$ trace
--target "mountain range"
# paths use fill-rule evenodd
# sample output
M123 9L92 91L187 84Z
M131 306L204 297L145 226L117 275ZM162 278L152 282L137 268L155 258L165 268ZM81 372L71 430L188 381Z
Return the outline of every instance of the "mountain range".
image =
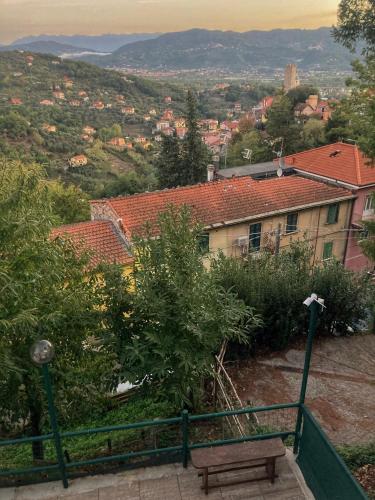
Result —
M135 42L122 46L109 55L101 57L86 55L85 60L106 67L129 68L141 68L157 70L184 70L217 69L236 72L251 69L268 69L273 70L284 67L287 63L296 62L301 69L309 69L337 71L350 69L350 62L353 57L351 53L333 40L330 28L321 28L313 30L299 29L288 29L282 30L237 32L199 29L164 34L154 39Z

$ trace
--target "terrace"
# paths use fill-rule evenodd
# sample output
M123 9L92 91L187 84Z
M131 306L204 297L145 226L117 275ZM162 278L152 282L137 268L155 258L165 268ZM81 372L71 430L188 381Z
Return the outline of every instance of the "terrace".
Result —
M206 497L202 491L196 470L189 464L190 452L195 449L215 447L244 442L281 438L287 448L286 456L278 459L276 471L278 476L273 485L268 481L258 481L214 488L208 492L211 499L232 498L285 499L358 500L366 496L345 465L305 404L305 396L317 316L322 303L313 295L305 302L310 309L310 323L300 395L298 402L259 407L247 407L228 411L200 414L193 414L184 409L178 417L67 432L60 432L57 425L48 370L48 361L41 364L45 380L50 413L51 433L41 436L27 437L0 441L0 446L13 446L29 444L36 441L54 442L55 458L47 464L23 469L0 469L0 478L12 479L19 477L24 482L30 482L61 479L63 484L54 482L18 488L14 487L0 490L0 497L7 500L46 499L102 499L121 498L125 500L168 499L192 500ZM72 441L86 438L92 435L103 435L103 453L100 457L82 458L69 453ZM137 446L130 451L114 445L115 439L132 432ZM260 479L258 470L246 471L235 471L243 479ZM213 474L209 480L214 483L219 479ZM115 471L116 474L97 475L98 473ZM76 477L97 474L89 479Z

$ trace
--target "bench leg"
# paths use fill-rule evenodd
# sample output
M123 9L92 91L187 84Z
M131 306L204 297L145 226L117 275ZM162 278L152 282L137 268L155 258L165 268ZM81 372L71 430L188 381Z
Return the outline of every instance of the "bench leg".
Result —
M272 484L274 483L276 475L275 474L275 466L276 460L275 458L271 458L266 460L266 468L267 474Z

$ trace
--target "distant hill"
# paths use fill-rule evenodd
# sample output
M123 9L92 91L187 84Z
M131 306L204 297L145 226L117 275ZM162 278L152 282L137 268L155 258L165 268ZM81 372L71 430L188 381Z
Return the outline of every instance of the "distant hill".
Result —
M9 51L20 50L27 51L35 53L50 54L58 56L64 55L68 55L72 56L76 54L84 52L88 53L90 52L94 52L93 50L86 48L78 48L74 46L53 41L35 41L33 42L14 44L7 46L1 46L0 49L2 51Z
M128 44L116 50L110 55L101 57L87 56L86 60L105 67L160 69L216 69L233 71L237 72L248 69L268 69L272 70L283 68L287 63L294 62L302 69L321 69L334 71L350 69L350 62L353 57L347 50L333 41L330 28L320 28L313 30L292 29L265 31L252 31L241 33L230 31L213 31L201 29L194 29L187 31L164 34L153 40L146 40Z
M73 46L80 49L102 52L111 52L127 44L139 41L152 39L158 37L161 33L137 33L135 34L107 34L94 36L88 35L49 35L29 36L18 39L13 42L12 45L28 44L31 43L45 41Z

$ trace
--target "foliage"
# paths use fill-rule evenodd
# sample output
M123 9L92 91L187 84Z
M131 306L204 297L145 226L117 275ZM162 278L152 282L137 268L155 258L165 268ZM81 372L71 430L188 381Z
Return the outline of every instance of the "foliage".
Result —
M286 96L277 96L274 100L272 105L267 112L266 130L273 141L282 137L284 146L284 155L292 154L301 148L301 131L300 127L296 122L294 115L294 108L291 100Z
M90 209L88 201L88 197L79 187L72 185L64 186L61 182L53 181L49 181L46 185L48 189L48 193L50 198L52 211L58 217L61 224L68 224L88 220L90 217Z
M303 140L305 147L312 148L320 146L326 143L325 130L325 125L323 121L314 119L309 119L303 126L302 134Z
M263 318L263 325L254 332L253 349L260 345L274 349L284 348L293 337L306 331L306 311L301 305L304 299L313 292L324 298L327 309L319 318L319 334L332 334L335 329L341 333L347 333L347 326L355 327L355 323L360 319L366 317L366 309L370 300L368 277L347 271L338 261L330 261L321 266L312 267L310 249L306 243L296 243L276 256L268 251L254 257L250 254L246 261L224 257L220 258L213 268L219 282L227 289L233 290L250 307Z
M375 441L366 444L350 445L342 445L337 447L337 451L350 469L354 470L364 465L370 464L375 465Z
M361 222L364 226L366 232L367 230L367 238L363 239L360 243L362 249L365 255L370 259L375 262L375 220L365 220ZM375 206L375 193L373 193L373 206Z
M2 405L0 424L2 430L10 428L14 425L23 426L34 435L41 434L46 413L40 370L30 360L29 347L36 339L47 338L55 345L56 354L51 369L61 421L65 422L80 418L91 411L92 405L97 406L102 398L103 391L111 385L113 374L107 371L106 366L113 358L107 349L90 343L88 337L98 332L99 323L97 301L98 277L87 268L88 258L84 255L78 257L71 244L50 238L51 227L54 222L51 198L40 169L34 165L24 165L2 159L0 165L0 288L1 292L0 311L0 351L8 353L8 358L20 371L2 372L0 382L0 398ZM34 458L42 457L43 453L40 443L33 443Z
M116 328L110 327L115 333L114 338L115 345L120 347L120 359L124 378L133 382L143 380L146 385L150 382L153 393L163 400L172 400L178 407L182 404L198 405L202 395L202 379L211 373L213 356L225 339L243 342L250 327L259 324L259 320L230 289L225 290L214 281L211 274L204 264L203 257L197 241L202 229L192 222L189 210L185 206L179 210L171 207L167 212L160 214L157 226L145 228L145 233L135 240L136 269L133 276L135 289L132 295L130 308L125 284L121 285L121 276L114 281L107 280L112 288L123 290L123 296L118 297L110 306L117 314Z
M301 85L297 87L289 90L286 95L290 99L294 106L299 103L304 103L309 96L312 95L319 95L319 90L315 87L308 85Z
M183 170L181 158L181 149L179 139L174 136L168 136L164 135L162 139L160 154L158 156L156 162L156 167L158 174L159 188L170 188L183 185L184 179L182 171Z
M252 150L251 162L255 163L272 160L273 156L272 151L268 143L262 139L261 133L257 130L253 130L244 134L236 134L230 144L228 149L227 158L227 166L237 166L242 165L246 162L243 157L243 152L246 148Z
M338 10L338 25L333 32L335 39L340 42L345 46L353 51L358 43L362 41L365 45L364 52L368 53L375 50L375 0L341 0Z

